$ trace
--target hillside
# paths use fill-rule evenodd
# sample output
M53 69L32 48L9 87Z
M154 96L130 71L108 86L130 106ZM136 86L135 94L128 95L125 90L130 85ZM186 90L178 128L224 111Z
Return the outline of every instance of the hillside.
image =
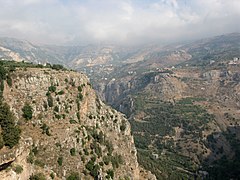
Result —
M233 65L231 61L225 61L225 63L214 63L208 66L204 69L192 67L158 70L147 72L126 75L115 79L104 85L100 83L96 88L106 102L127 115L132 126L132 130L138 152L138 160L145 168L150 170L156 175L158 179L175 179L179 177L185 178L197 176L201 177L206 170L212 179L221 179L222 174L221 170L228 167L233 167L223 171L228 174L228 178L237 178L239 173L238 157L239 149L240 136L239 125L240 120L239 107L239 76L240 64L238 59Z
M231 60L235 57L240 57L240 33L232 33L230 34L226 34L224 35L190 42L180 43L165 46L161 45L148 45L140 47L126 48L124 49L123 54L121 51L119 58L113 58L113 60L108 63L92 64L74 64L73 68L81 71L86 73L90 77L91 81L98 83L100 81L107 83L113 79L117 79L131 75L140 75L145 72L154 71L157 69L177 67L179 68L189 66L194 66L199 68L203 68L209 65L214 62L222 62ZM114 52L118 52L116 48Z
M1 130L3 137L5 146L1 147L0 152L0 175L1 179L25 179L43 176L48 179L52 178L56 179L71 178L77 179L81 178L86 179L100 178L107 179L154 179L154 176L141 169L138 164L133 138L130 133L130 125L126 118L120 113L106 105L97 97L89 82L88 78L83 74L65 70L56 70L49 68L38 68L31 64L22 68L20 63L13 63L4 62L1 66L1 72L3 72L3 66L7 71L6 76L1 76L1 83L4 87L2 93L3 100L1 100ZM15 123L14 127L21 130L19 143L14 142L9 145L10 139L6 139L4 135L6 129L4 129L6 123L3 117L5 112L12 114L11 116ZM16 69L12 68L14 64Z
M43 63L53 61L86 73L90 79L101 100L116 109L125 114L132 127L131 131L136 145L137 157L139 164L156 175L157 179L199 178L220 179L239 179L239 144L240 139L239 122L240 118L239 109L239 99L240 43L240 33L234 33L223 35L186 43L180 43L166 46L158 45L149 45L138 47L122 47L111 45L97 45L64 47L54 46L32 46L44 50L45 55L40 57L32 51L27 51L27 47L20 49L34 54L28 61L36 62L41 59ZM54 104L50 109L56 118L62 118ZM53 67L49 63L46 67L56 69L49 74L63 68L60 64ZM11 43L7 46L0 43L1 47L10 49L14 53L17 48L11 48ZM46 98L57 92L47 93L48 89L45 87ZM88 115L92 111L87 111L85 119L94 117ZM27 64L32 67L44 67L41 65ZM63 96L56 95L56 100ZM44 75L49 73L44 69ZM23 101L18 107L23 107ZM116 135L111 133L110 138ZM10 92L15 92L14 87ZM81 89L88 87L84 85Z
M239 58L240 56L239 33L230 34L178 45L164 47L164 51L155 52L153 48L151 53L146 56L144 60L116 67L100 67L92 68L89 74L95 84L94 87L105 102L127 115L128 119L132 126L132 130L138 152L138 160L146 169L150 170L156 175L158 179L169 179L202 177L212 179L239 179L239 145L240 139L239 122L240 118L239 109Z

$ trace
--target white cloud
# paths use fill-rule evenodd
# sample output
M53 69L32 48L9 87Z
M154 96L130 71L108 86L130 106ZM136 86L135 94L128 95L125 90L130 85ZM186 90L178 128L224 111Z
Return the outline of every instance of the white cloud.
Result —
M0 0L1 7L0 16L0 36L11 36L29 40L35 42L56 44L73 42L84 43L106 42L127 43L139 43L175 41L220 34L236 31L240 31L238 22L240 18L240 0L234 0L155 0L151 1L143 0L139 1L135 0L123 0L119 1L113 0L88 0L84 1L70 0L22 0L24 1L12 0L6 1Z

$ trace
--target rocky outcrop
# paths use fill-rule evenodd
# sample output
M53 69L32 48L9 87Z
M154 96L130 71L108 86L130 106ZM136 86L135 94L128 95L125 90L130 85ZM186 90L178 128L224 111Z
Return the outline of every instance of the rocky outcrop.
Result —
M5 147L4 149L0 150L0 168L1 166L0 175L1 179L5 180L24 179L28 179L34 172L34 168L32 164L27 163L27 158L30 151L31 147L33 144L32 138L25 138L27 139L22 138L17 146L12 149L8 149ZM20 175L19 175L15 172L16 170L16 166L22 167L23 169Z
M173 100L181 98L183 95L186 87L185 83L181 81L174 75L168 73L154 72L150 72L139 75L133 76L126 76L120 79L114 79L105 84L99 84L95 88L100 95L103 99L105 101L120 111L126 114L130 114L134 108L134 103L133 96L140 92L145 91L149 92L149 95L154 96L160 97L160 99L165 100Z
M130 126L124 115L107 106L97 97L86 76L82 74L70 71L58 71L47 69L41 69L34 68L25 70L19 69L11 74L13 82L10 88L6 83L3 95L5 100L9 105L16 118L17 123L19 124L22 130L22 140L18 147L19 151L7 160L12 162L11 168L19 165L23 168L22 172L18 174L14 172L14 168L10 171L2 170L0 175L6 179L27 179L31 174L42 173L47 177L53 176L63 179L67 177L74 172L78 172L83 179L91 179L96 176L104 178L108 178L113 177L117 179L121 178L140 179L154 179L155 177L145 172L145 177L141 177L140 169L138 165L136 153L137 153L131 133ZM22 109L28 103L32 108L33 112L31 121L24 119ZM31 139L31 144L25 141ZM6 163L3 159L1 163Z
M208 71L202 74L202 77L206 79L207 80L215 80L219 78L221 74L220 70L210 70L212 71Z

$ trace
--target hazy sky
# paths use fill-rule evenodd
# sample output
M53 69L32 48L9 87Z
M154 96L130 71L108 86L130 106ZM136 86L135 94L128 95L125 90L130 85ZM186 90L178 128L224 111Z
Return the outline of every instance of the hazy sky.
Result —
M82 44L93 43L128 43L132 44L158 42L170 42L193 39L233 32L240 32L240 0L0 0L0 36L14 37L28 40L35 43L55 44L74 43Z

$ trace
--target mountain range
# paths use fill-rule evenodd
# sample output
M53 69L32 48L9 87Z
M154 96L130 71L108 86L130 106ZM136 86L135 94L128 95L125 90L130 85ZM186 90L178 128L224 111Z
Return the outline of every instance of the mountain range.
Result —
M141 166L150 171L159 179L197 178L218 179L239 179L240 134L239 127L240 117L239 110L240 106L239 102L240 40L240 33L232 33L195 41L168 45L148 45L136 47L123 47L116 45L61 46L46 46L34 45L26 41L9 38L0 38L0 58L3 60L26 61L38 64L60 64L72 69L86 73L90 79L93 87L102 101L125 114L131 125L131 131L136 145L138 162Z
M20 40L12 38L0 38L0 57L6 59L13 59L17 61L23 60L38 63L59 63L74 68L83 68L84 66L109 65L109 64L118 65L140 63L140 66L148 66L148 64L160 67L177 64L190 60L194 62L203 63L205 59L220 60L227 59L237 56L239 51L239 47L240 33L233 33L187 43L181 43L167 46L159 45L149 45L138 47L123 47L115 45L99 45L77 46L60 46L40 45L36 45L24 40ZM227 56L231 53L231 57Z

